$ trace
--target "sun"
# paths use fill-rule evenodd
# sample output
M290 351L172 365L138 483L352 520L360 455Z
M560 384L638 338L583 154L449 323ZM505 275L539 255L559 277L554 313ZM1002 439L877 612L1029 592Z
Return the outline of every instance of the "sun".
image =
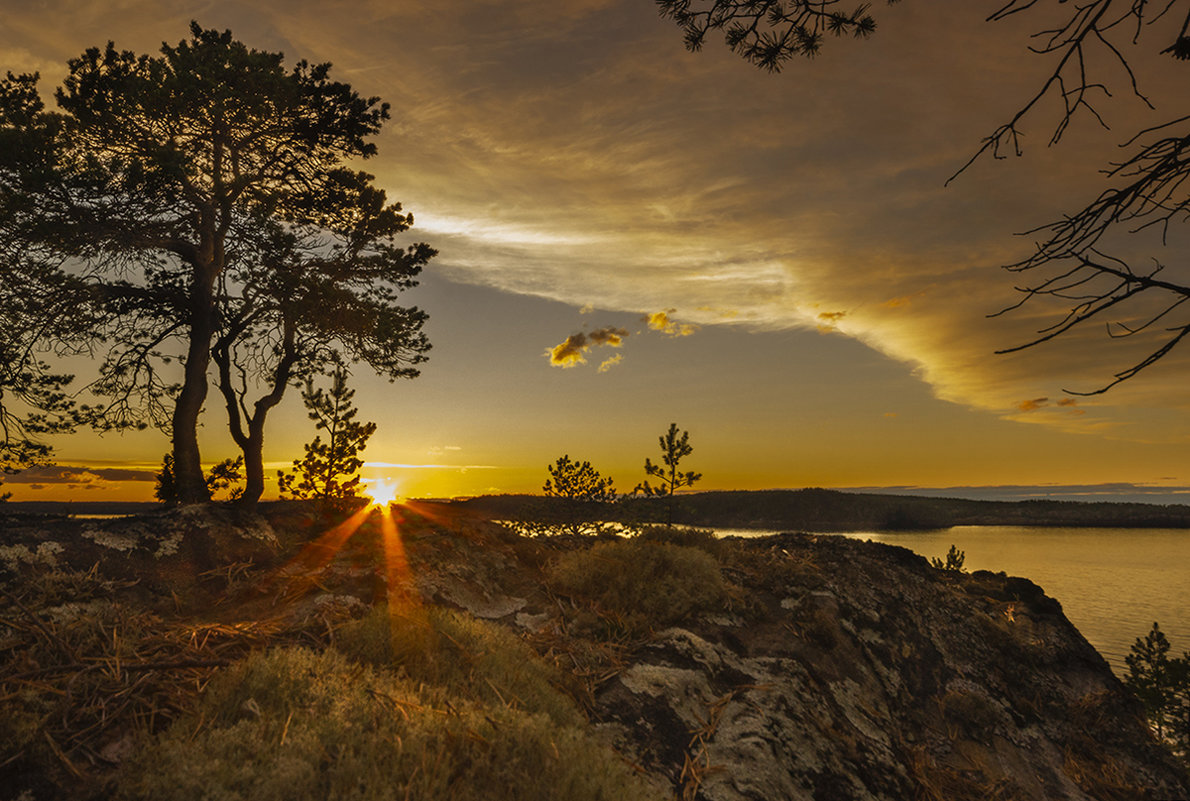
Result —
M367 494L371 499L374 506L386 507L395 502L403 499L398 493L398 486L395 484L391 484L384 480L377 480L369 483Z

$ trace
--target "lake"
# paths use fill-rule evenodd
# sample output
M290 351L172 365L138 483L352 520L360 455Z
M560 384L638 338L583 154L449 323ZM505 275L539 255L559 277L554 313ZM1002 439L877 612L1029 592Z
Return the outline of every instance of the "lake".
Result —
M1121 676L1126 672L1124 658L1137 638L1145 635L1156 620L1171 643L1171 657L1190 651L1190 531L1177 529L1063 528L1005 526L964 526L921 532L856 532L842 535L905 547L927 557L944 558L951 544L966 552L965 570L991 570L1030 579L1061 603L1066 616ZM721 530L718 534L758 535L757 531Z

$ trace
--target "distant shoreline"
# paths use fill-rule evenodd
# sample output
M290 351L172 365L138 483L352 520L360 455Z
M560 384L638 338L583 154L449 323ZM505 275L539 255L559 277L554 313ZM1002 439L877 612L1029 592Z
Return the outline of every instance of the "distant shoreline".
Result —
M964 525L999 525L1143 528L1190 528L1190 506L1181 504L1163 505L1137 502L1032 500L1020 501L976 500L833 490L815 489L790 490L712 491L679 495L675 501L674 520L675 524L712 528L788 530L831 532L862 530L884 531L938 529ZM548 519L591 511L572 501L534 495L494 495L455 500L416 500L412 502L447 504L461 511L493 519ZM146 502L80 501L10 501L0 505L0 515L144 515L166 511L162 504ZM599 509L600 518L622 522L664 522L664 498L626 498L623 503Z

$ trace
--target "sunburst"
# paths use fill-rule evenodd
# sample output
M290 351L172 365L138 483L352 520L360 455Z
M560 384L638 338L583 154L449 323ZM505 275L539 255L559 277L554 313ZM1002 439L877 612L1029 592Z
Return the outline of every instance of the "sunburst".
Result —
M399 486L395 483L390 483L385 480L377 480L369 483L367 494L372 500L373 505L386 508L392 504L404 500L399 493Z

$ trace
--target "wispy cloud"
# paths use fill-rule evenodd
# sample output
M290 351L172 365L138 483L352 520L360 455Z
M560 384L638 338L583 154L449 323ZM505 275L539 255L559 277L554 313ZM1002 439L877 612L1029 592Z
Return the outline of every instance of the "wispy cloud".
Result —
M489 470L500 469L499 466L491 465L469 464L464 465L434 464L397 463L385 462L365 462L363 467L373 468L414 469L455 470Z
M601 363L598 369L598 373L604 373L621 363L623 359L623 354L617 354L607 358Z
M439 456L446 452L455 452L463 450L461 446L449 445L443 446L432 446L427 451L428 455L433 456Z

